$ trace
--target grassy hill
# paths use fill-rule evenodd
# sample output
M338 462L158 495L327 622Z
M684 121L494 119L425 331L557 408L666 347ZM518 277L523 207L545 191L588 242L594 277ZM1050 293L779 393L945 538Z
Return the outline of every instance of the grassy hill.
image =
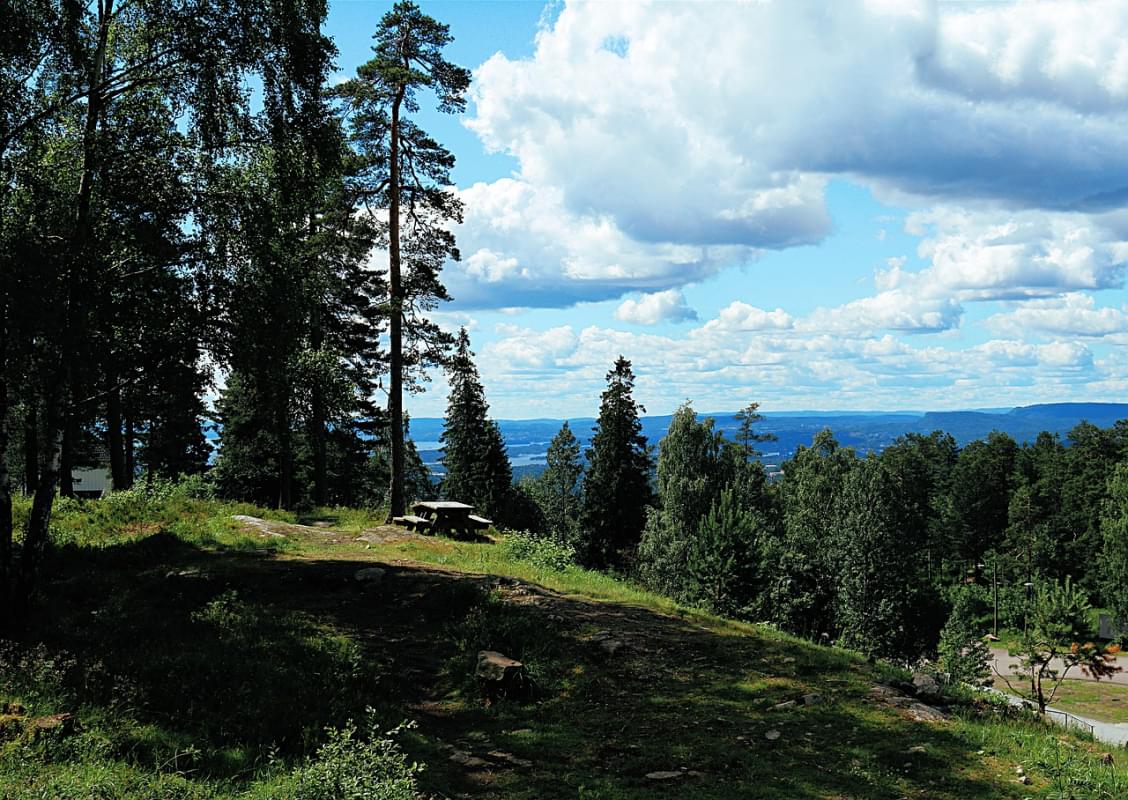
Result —
M386 793L351 796L405 797L414 779L422 796L489 798L987 798L1128 796L1128 756L1102 763L1103 747L979 701L952 701L945 720L927 723L897 688L907 675L842 650L813 645L778 632L706 616L612 578L524 555L508 541L454 542L389 529L364 512L329 510L301 518L186 497L182 491L151 498L138 491L91 504L63 503L52 531L57 545L25 642L4 644L0 659L0 798L294 798L346 796L349 774L388 775ZM538 688L533 701L484 703L474 678L476 653L496 649L525 662ZM385 570L379 580L358 581L355 573L370 566ZM268 518L265 523L235 520L235 513ZM75 714L56 726L49 715ZM385 735L406 720L414 726ZM412 777L412 761L426 766ZM1019 765L1031 783L1018 782Z

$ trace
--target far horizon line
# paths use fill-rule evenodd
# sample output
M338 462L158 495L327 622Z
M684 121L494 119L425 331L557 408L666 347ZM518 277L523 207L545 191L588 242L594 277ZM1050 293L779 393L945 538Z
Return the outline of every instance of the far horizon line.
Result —
M947 413L974 413L1002 415L1022 408L1078 406L1128 406L1128 404L1110 401L1062 401L1035 403L1027 405L945 408L880 410L871 408L849 409L806 409L770 411L759 409L758 413L766 417L841 416L865 415L880 416L911 416L922 417L928 414ZM595 421L598 416L564 416L508 417L502 416L494 418L497 422L531 422ZM718 417L737 414L739 409L714 411L697 411L699 417ZM411 416L411 422L442 421L445 417L427 416ZM672 416L675 411L667 413L642 413L641 418L658 418Z

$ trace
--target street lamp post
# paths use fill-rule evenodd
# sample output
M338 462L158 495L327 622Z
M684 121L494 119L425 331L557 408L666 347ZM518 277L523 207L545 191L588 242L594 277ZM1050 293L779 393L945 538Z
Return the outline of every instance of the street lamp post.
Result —
M993 606L993 636L998 638L998 615L999 611L998 598L998 577L997 573L998 559L994 558L992 565ZM984 568L988 565L980 563L976 565L980 568Z

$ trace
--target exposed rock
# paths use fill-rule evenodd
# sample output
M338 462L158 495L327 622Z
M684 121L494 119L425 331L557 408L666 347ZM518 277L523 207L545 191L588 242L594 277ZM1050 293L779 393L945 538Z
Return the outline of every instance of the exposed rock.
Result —
M942 697L942 689L938 680L932 675L922 672L915 672L912 678L912 682L915 694L924 699L936 699Z
M791 709L797 706L797 702L793 700L782 702L774 705L769 709L772 711L782 711Z
M821 704L823 701L822 695L818 693L810 693L802 695L802 699L803 705L810 706Z
M683 777L685 773L678 771L657 771L646 774L646 778L653 780L664 781L678 779Z
M911 717L917 721L936 722L944 721L948 719L947 715L938 709L918 702L914 702L908 706L908 711Z
M496 651L479 651L475 674L487 703L491 703L495 700L504 697L521 700L529 698L532 693L533 685L523 664Z
M244 515L233 515L231 518L257 530L263 535L279 538L285 538L285 535L274 528L268 521L255 517Z
M510 753L496 750L493 750L487 753L487 757L495 761L503 762L513 766L527 769L533 767L533 762L529 760L519 758Z
M915 745L917 746L910 747L907 752L910 754L927 754L927 748L922 745Z
M481 769L489 766L488 762L467 752L456 750L449 758L450 761L468 769Z
M773 729L765 732L765 738L770 741L774 741L780 738L781 734L779 730Z
M625 647L625 643L623 641L616 639L604 639L599 642L600 649L609 656L614 656L617 652Z
M357 570L354 574L354 579L368 586L377 585L383 578L387 571L377 567L369 567Z
M62 736L68 736L76 732L78 728L77 718L71 713L61 713L57 714L39 717L30 720L25 723L25 734L36 740L41 736L50 733Z

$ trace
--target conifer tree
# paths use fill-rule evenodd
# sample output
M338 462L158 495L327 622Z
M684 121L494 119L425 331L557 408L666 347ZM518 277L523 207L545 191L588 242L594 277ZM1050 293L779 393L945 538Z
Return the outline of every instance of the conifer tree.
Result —
M880 460L870 456L845 478L833 515L834 576L837 589L835 616L843 644L866 653L886 657L907 655L912 625L912 544L898 527L898 506L893 480Z
M741 505L738 493L732 487L722 490L708 512L699 522L696 534L689 543L687 561L689 601L703 604L712 611L729 616L738 616L747 612L757 595L760 560L757 548L757 533L761 523L756 513Z
M550 443L546 456L546 469L536 479L533 485L533 491L544 517L548 530L561 540L570 541L575 537L580 511L580 480L584 471L580 458L580 445L566 420Z
M940 635L938 650L942 669L947 672L953 682L978 683L988 674L991 657L981 633L975 625L975 601L970 592L962 588L956 591L950 615Z
M630 361L620 356L607 374L607 389L603 392L600 410L591 445L586 454L589 465L584 481L581 552L587 564L600 568L624 566L630 553L638 543L645 523L646 507L654 502L650 481L652 465L650 450L643 435L639 415L645 411L633 398L634 377Z
M463 327L457 337L455 351L446 368L450 390L443 432L440 437L443 448L442 464L447 472L442 482L442 490L447 498L471 504L497 521L504 515L512 482L512 471L498 424L488 418L488 407L470 346L468 333Z
M1128 583L1128 463L1117 465L1108 481L1109 500L1104 507L1101 524L1103 536L1103 550L1101 556L1099 573L1105 584L1105 594L1109 599L1109 606L1120 629L1128 630L1128 591L1124 591Z
M649 509L639 545L636 564L639 579L652 590L677 598L684 597L688 574L686 570L688 552L696 536L700 519L707 512L726 483L735 464L723 459L724 441L713 429L713 419L699 420L688 401L676 410L666 435L660 442L657 463L658 508Z
M405 383L410 387L413 373L425 366L441 363L451 343L448 336L422 315L448 296L437 275L446 260L459 258L449 223L462 221L462 204L449 189L453 155L408 118L419 110L420 93L435 93L440 113L462 112L471 72L446 60L441 51L452 42L449 27L422 13L414 2L401 0L382 18L375 34L374 58L359 67L356 76L336 89L348 106L353 144L358 160L356 189L365 208L387 210L389 344L390 348L388 403L390 422L390 465L389 517L404 514L404 446L402 394Z

